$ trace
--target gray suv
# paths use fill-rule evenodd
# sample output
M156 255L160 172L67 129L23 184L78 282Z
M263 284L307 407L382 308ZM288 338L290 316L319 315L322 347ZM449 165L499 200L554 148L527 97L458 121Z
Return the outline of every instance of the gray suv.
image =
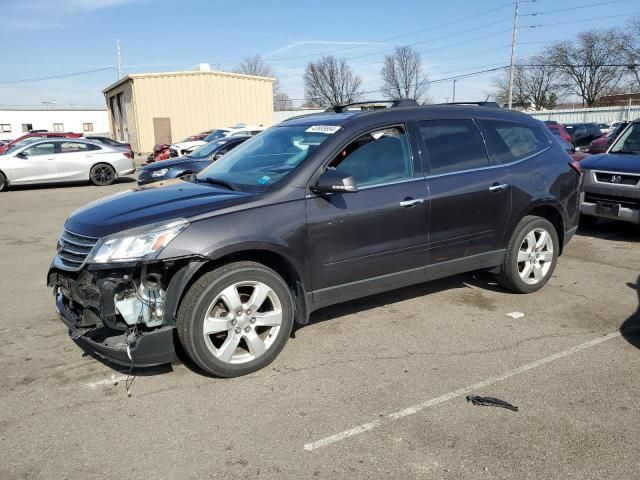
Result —
M395 101L390 108L372 110L338 107L327 112L287 120L247 141L188 181L178 179L136 188L85 206L67 219L47 281L54 290L56 307L71 336L85 348L119 364L145 366L171 362L174 351L174 333L188 355L206 372L223 378L246 374L267 366L283 348L295 323L308 323L311 312L325 306L481 268L495 273L503 287L522 294L541 289L552 275L559 255L578 227L580 170L540 122L520 113L478 105L419 106L411 101Z

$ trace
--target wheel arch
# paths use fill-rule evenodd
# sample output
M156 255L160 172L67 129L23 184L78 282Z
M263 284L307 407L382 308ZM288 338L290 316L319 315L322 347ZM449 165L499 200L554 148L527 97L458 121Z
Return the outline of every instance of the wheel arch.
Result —
M5 188L9 187L11 182L6 173L1 169L0 170L0 174L2 174L5 178Z
M524 216L531 215L543 218L549 221L554 227L558 236L559 246L560 250L559 255L561 255L563 251L565 231L564 225L566 224L560 208L556 205L550 202L542 202L532 206L529 210L528 210L523 213L518 220L522 219Z
M91 172L96 166L101 165L106 165L110 167L114 170L115 180L119 178L117 169L115 165L106 160L98 160L90 166L89 171L89 181L91 181Z
M305 288L300 273L291 261L284 255L274 250L263 248L250 248L227 252L220 256L213 258L200 258L194 259L183 266L174 274L167 288L167 300L165 304L165 311L174 322L183 299L189 289L199 278L208 272L227 264L240 261L252 261L265 266L273 270L281 276L290 288L293 296L296 310L295 321L299 323L307 323L310 311L306 301Z

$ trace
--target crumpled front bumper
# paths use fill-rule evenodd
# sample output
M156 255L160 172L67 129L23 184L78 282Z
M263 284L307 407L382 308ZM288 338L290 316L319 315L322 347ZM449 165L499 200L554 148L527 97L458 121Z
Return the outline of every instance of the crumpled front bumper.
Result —
M113 292L96 287L91 288L81 281L61 275L54 268L48 274L48 284L54 288L56 310L63 323L68 327L70 337L86 351L119 365L139 367L149 367L169 363L174 359L174 326L166 326L152 330L138 330L135 341L127 340L131 330L124 328L115 328L97 314L96 310L105 313L112 305L108 305L108 298Z

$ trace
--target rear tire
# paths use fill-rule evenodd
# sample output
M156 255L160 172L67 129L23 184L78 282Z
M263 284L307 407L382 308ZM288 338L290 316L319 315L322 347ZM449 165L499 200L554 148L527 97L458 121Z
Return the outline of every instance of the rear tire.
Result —
M558 235L553 224L544 218L533 216L525 216L517 225L508 244L504 260L497 277L498 282L504 287L517 293L531 293L540 289L546 284L553 274L559 253L559 244Z
M241 261L229 264L204 274L188 290L179 308L177 318L177 330L180 341L189 357L201 368L208 373L220 377L235 377L251 373L263 368L273 361L285 345L292 329L294 320L294 304L290 288L276 272L256 262Z
M1 171L0 173L0 192L5 191L7 190L8 184L7 180L5 176Z
M93 184L97 186L106 186L110 185L114 183L116 179L116 174L115 170L112 166L107 164L102 163L92 166L90 173L90 179Z

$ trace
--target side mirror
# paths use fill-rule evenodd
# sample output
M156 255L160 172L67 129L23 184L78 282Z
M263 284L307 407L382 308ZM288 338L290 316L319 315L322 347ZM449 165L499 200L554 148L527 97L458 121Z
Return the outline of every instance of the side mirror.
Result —
M321 174L316 184L311 190L317 193L348 193L357 192L358 190L357 184L352 176L346 173L333 170L328 170Z
M26 159L30 156L25 152L23 151L24 152L20 152L15 155L17 158Z
M224 155L224 153L216 153L212 158L213 161L215 161L223 157Z

